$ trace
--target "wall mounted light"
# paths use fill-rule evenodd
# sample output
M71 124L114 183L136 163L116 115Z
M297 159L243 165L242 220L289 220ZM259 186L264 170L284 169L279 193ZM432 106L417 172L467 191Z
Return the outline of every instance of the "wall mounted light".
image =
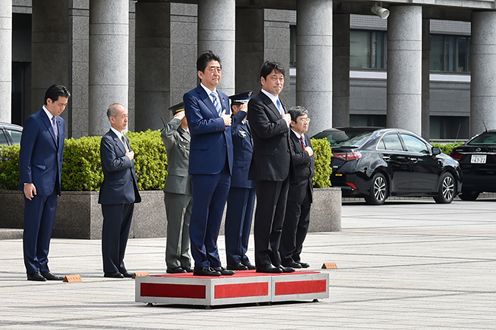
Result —
M382 7L377 3L376 3L372 6L371 11L372 13L378 16L382 19L387 19L390 13L391 12L387 9Z

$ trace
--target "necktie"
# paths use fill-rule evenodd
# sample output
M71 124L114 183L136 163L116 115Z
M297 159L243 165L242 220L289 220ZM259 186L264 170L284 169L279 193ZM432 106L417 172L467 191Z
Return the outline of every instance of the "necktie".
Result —
M121 139L124 145L126 152L130 152L129 151L128 145L126 139L124 135L123 136L122 134Z
M284 110L282 104L279 99L277 99L276 104L277 107L281 115L285 114L284 113Z
M211 92L210 95L212 99L212 102L217 111L218 114L221 115L222 109L218 100L217 93L213 92Z
M53 131L56 138L58 138L58 129L56 121L56 117L54 116L53 115L51 122Z
M302 134L299 139L301 147L302 147L302 150L305 150L305 142Z

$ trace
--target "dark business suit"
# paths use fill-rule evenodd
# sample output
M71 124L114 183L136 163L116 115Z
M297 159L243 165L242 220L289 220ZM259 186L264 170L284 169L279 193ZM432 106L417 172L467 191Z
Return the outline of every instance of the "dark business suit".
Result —
M312 201L312 194L313 190L312 179L314 171L314 156L310 157L301 145L300 140L292 130L290 136L291 160L290 180L285 219L282 234L280 249L280 253L283 264L288 264L292 262L300 262L300 256L304 240L308 230L310 214L310 208ZM305 146L312 146L308 137L304 135Z
M255 215L254 233L255 237L255 259L257 270L272 265L281 266L279 251L280 240L285 212L288 189L288 179L290 164L289 129L287 124L270 98L261 92L253 98L248 103L248 119L252 132L254 146L252 162L250 170L250 177L256 181L257 205Z
M233 160L233 150L230 126L225 126L223 118L219 115L206 91L200 86L190 91L183 96L185 111L191 136L189 170L192 177L192 189L193 201L190 225L190 236L192 257L195 261L195 268L200 269L206 267L221 267L217 244L217 240L223 213L229 190ZM225 94L217 90L220 100L221 107L226 114L230 113L229 101Z
M31 201L25 198L23 243L24 261L27 274L33 274L38 272L45 273L49 272L48 263L49 248L55 217L57 205L57 197L61 192L61 178L64 142L64 120L60 117L55 117L58 134L57 138L48 116L43 109L41 109L29 117L25 122L21 140L20 159L20 190L24 189L24 183L34 183L37 195Z
M168 173L165 184L165 202L167 217L167 231L166 262L168 270L180 267L187 268L191 267L189 252L190 241L189 238L189 227L191 212L192 201L191 190L191 179L188 172L190 147L190 132L180 127L181 120L177 118L172 118L161 133L162 138L167 151Z
M232 134L234 153L234 160L231 181L231 185L228 198L225 225L225 233L227 264L232 265L241 263L245 264L249 264L249 259L246 255L251 227L256 193L255 192L255 182L248 178L252 158L253 148L253 144L250 127L244 119L248 113L240 111L233 117L232 130Z
M104 179L100 189L99 198L99 203L102 204L103 221L102 236L102 247L103 267L104 273L128 273L123 261L130 229L134 207L134 203L139 203L141 199L138 189L137 180L133 161L126 156L126 150L124 144L111 129L101 138L100 151ZM125 138L129 149L130 149L129 141Z

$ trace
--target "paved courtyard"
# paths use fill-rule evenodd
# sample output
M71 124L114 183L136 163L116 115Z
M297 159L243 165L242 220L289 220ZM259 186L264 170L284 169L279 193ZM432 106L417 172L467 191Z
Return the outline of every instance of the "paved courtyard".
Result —
M187 329L245 328L270 329L326 328L401 329L437 328L456 329L496 329L496 199L472 202L457 201L449 205L436 205L432 200L392 201L381 207L367 206L358 202L345 202L342 212L342 231L334 233L310 233L306 241L303 258L313 268L319 268L325 260L335 262L339 269L330 270L330 298L316 303L311 302L221 307L209 309L165 306L151 307L134 302L134 281L127 279L119 280L102 278L100 241L57 239L52 240L50 256L50 269L57 274L80 273L84 279L82 283L41 282L26 282L22 260L22 240L0 240L0 329L30 329L41 328L62 329L87 328L141 329L160 328ZM165 272L164 255L165 239L134 239L129 241L126 264L130 271ZM224 244L222 236L218 244L223 250Z

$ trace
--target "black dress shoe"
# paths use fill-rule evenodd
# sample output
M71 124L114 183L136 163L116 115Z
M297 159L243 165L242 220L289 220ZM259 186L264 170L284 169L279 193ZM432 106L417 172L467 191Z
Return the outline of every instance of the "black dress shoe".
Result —
M46 281L46 278L42 276L38 271L37 273L27 274L27 280L32 281Z
M130 273L126 271L127 272L122 272L123 277L126 278L131 278L135 277L135 273Z
M192 273L193 271L193 269L191 267L187 266L181 266L182 270L183 269L188 273Z
M272 265L266 265L268 266L258 267L256 268L256 272L261 273L282 273L282 271L279 267L275 267Z
M173 274L182 273L186 273L187 271L181 267L176 267L174 268L167 268L166 272L169 273Z
M59 276L57 276L49 272L42 272L41 275L47 280L62 281L63 279L63 277Z
M303 262L297 262L300 264L301 268L308 268L311 266L307 263Z
M195 268L193 272L193 275L200 276L221 276L221 273L210 267L205 267L201 268Z
M104 277L109 278L124 278L124 275L118 272L114 272L116 273L104 273Z
M295 269L291 267L286 267L281 265L277 267L282 271L280 272L287 273L295 272Z
M285 267L298 268L298 269L303 267L297 262L292 261L288 263L283 263L284 268Z
M249 270L255 270L256 268L255 266L248 261L249 262L243 262L243 263L247 268Z
M234 275L235 273L235 272L231 270L228 270L223 267L214 267L213 269L221 273L221 275L229 275L227 276Z
M248 267L241 263L236 263L238 264L228 264L227 267L228 270L238 270L236 271L248 270Z

